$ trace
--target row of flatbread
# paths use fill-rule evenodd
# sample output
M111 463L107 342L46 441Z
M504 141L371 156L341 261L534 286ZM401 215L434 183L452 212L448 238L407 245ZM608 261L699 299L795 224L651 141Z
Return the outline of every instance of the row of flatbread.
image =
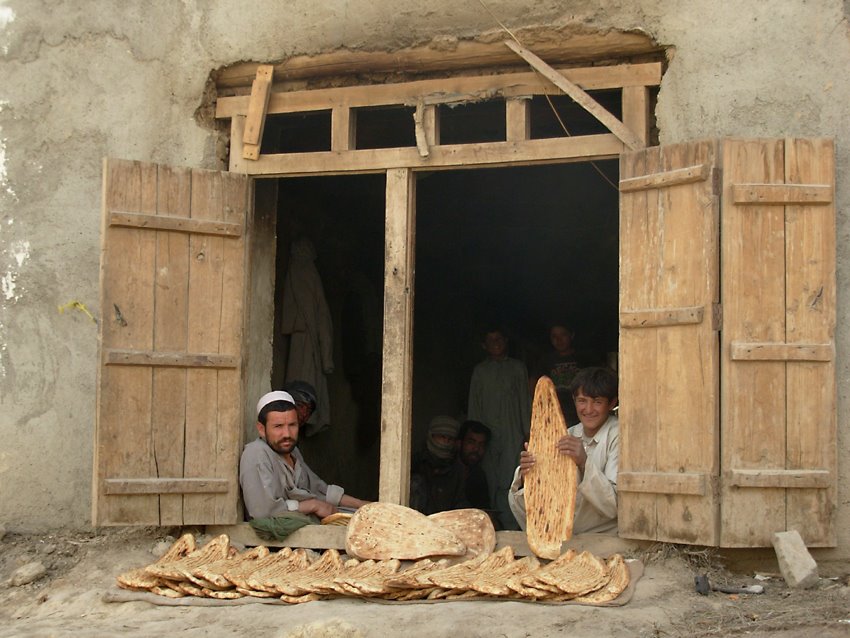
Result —
M614 600L629 584L629 570L622 557L615 555L604 561L589 553L570 550L545 565L533 556L517 558L509 546L495 552L483 552L457 563L447 558L424 558L413 561L402 561L397 558L359 560L330 549L320 554L309 550L285 548L275 553L262 546L239 552L232 547L226 535L219 536L198 549L192 534L183 535L156 563L121 574L117 579L119 587L175 598L191 596L225 599L248 597L276 598L290 604L341 596L398 601L454 599L501 599L547 601L573 601L597 605Z

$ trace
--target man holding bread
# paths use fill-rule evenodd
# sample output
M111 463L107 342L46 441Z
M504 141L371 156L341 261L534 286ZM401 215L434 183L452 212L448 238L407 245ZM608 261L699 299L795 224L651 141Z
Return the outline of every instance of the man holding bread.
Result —
M299 419L294 398L289 392L273 391L260 398L257 405L257 429L259 438L245 446L240 461L240 482L245 507L250 518L271 518L295 511L323 518L338 511L338 507L357 509L367 502L345 494L341 486L327 484L308 467L297 447L299 431Z
M569 386L580 422L572 426L557 444L558 453L570 456L577 465L579 473L573 529L573 533L598 533L617 534L617 478L619 454L619 430L618 419L612 412L617 404L617 374L609 368L594 367L580 370ZM520 453L520 465L516 470L508 495L508 501L514 514L524 530L526 519L523 479L535 462L534 456L526 450Z

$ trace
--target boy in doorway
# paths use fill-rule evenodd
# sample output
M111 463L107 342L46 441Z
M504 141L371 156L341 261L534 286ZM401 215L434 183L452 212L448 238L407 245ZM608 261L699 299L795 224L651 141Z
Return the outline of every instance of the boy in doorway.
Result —
M482 462L490 493L490 499L503 529L515 531L519 527L508 505L507 494L516 460L529 433L531 404L528 388L528 376L526 366L520 361L507 356L508 343L504 330L498 327L491 327L485 330L482 346L488 357L475 367L471 378L468 406L468 419L484 423L490 428L492 436L488 450Z
M580 368L577 353L574 342L575 332L566 322L551 324L549 331L549 339L553 349L541 358L538 377L544 375L550 377L554 384L557 392L563 415L568 426L576 424L578 419L570 389L570 385Z
M612 411L617 405L618 383L616 373L606 367L583 368L572 381L571 390L580 422L572 427L557 443L558 452L571 457L579 468L579 481L573 528L574 533L598 533L617 534L617 478L619 454L619 421ZM508 497L511 509L524 530L526 517L523 482L525 476L535 463L534 455L525 450L520 454L520 464L515 473Z

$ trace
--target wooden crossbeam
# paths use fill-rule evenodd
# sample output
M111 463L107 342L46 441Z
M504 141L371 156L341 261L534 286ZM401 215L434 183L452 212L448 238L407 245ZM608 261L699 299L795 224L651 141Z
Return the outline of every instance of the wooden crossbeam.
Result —
M831 185L825 184L732 184L732 191L733 201L737 204L780 205L823 205L833 203L833 189Z
M252 90L248 110L245 129L243 137L243 159L255 160L259 158L262 137L268 106L274 66L270 65L260 65L257 69L256 77L252 85Z
M562 75L556 70L523 46L511 40L506 40L505 45L519 55L533 68L567 94L578 104L603 124L627 146L632 150L646 148L644 142L631 130L602 106L585 91Z

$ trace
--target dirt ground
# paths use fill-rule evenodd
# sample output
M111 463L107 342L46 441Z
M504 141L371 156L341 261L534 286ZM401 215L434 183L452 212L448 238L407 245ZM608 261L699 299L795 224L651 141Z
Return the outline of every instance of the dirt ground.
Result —
M714 553L660 544L637 555L647 567L631 602L622 608L559 606L514 602L455 602L389 605L344 599L313 602L291 606L246 605L238 607L164 607L143 602L103 603L103 594L114 586L115 576L126 569L149 564L180 529L150 529L113 529L90 533L51 534L36 536L6 534L0 545L0 636L134 636L179 635L183 637L265 635L283 638L320 637L348 638L387 637L403 634L407 638L439 636L466 637L624 636L654 638L744 635L821 638L850 636L850 564L820 565L822 579L818 588L806 591L788 589L780 576L758 582L752 573L729 573ZM764 584L764 595L695 594L694 574L707 573L713 584L732 585ZM7 582L14 569L33 561L42 562L48 574L32 583L11 588Z

